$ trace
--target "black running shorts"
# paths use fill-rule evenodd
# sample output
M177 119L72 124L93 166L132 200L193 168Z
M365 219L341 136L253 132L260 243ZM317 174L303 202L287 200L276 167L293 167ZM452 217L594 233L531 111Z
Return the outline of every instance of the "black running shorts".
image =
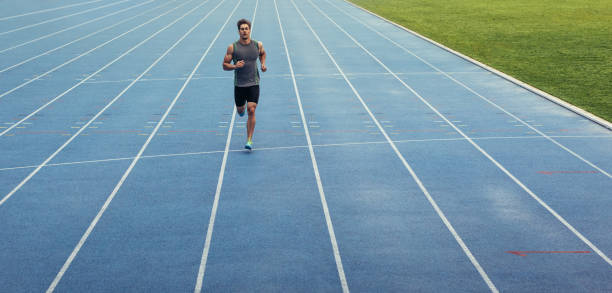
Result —
M255 86L243 87L235 87L234 90L235 102L236 106L240 107L245 105L246 102L252 102L257 104L258 102L260 89L259 91L259 85L253 85Z

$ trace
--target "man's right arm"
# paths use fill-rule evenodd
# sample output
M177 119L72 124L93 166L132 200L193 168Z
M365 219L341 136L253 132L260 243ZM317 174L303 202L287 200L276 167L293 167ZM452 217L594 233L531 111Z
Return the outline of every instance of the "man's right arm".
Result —
M224 57L223 64L223 69L227 71L235 69L235 65L231 64L233 52L233 46L231 45L229 45L227 49L226 53Z
M236 64L232 64L233 46L234 45L230 44L227 49L223 62L223 69L227 71L235 70L236 68L240 68L244 66L244 61L242 60L237 61Z

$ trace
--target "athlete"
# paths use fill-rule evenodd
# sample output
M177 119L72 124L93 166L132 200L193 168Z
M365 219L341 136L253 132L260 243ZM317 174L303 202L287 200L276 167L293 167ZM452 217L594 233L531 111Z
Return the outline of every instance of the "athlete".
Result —
M260 60L262 73L267 70L265 63L266 57L266 53L261 42L251 39L251 23L245 19L240 19L237 23L239 36L239 40L228 46L223 62L223 69L227 71L234 70L234 94L236 109L240 116L244 116L245 108L248 113L247 128L247 141L245 145L246 149L251 150L253 147L252 139L256 120L255 117L255 111L258 104L260 90L259 87L259 72L257 66L257 57Z

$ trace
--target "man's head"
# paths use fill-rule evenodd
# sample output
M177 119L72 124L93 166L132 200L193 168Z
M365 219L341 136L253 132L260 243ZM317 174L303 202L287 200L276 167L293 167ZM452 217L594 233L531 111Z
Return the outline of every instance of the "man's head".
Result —
M246 40L250 39L251 22L245 19L240 19L237 23L238 31L241 39Z

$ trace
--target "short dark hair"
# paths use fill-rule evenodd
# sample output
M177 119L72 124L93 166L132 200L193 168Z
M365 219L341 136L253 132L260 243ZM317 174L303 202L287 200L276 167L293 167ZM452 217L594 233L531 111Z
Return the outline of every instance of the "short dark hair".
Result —
M250 30L251 26L251 22L246 19L240 19L237 23L238 30L240 30L241 25L243 24L247 24Z

